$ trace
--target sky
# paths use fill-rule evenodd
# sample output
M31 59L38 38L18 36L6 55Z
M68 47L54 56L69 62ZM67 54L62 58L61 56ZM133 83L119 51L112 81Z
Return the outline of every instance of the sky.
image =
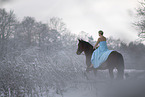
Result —
M5 0L1 0L0 1L0 5L1 7L6 9L7 10L14 10L14 12L19 20L23 20L23 17L28 16L35 17L36 20L39 21L46 23L48 22L49 18L53 17L57 17L62 18L64 23L66 23L68 29L73 33L77 34L82 31L86 32L93 36L94 40L97 40L98 36L98 32L99 30L103 30L104 32L104 36L108 37L112 37L118 39L118 38L127 43L135 40L138 39L137 34L138 32L133 25L137 18L135 17L136 13L136 8L138 8L140 4L139 5L139 0L6 0L8 2L1 2Z

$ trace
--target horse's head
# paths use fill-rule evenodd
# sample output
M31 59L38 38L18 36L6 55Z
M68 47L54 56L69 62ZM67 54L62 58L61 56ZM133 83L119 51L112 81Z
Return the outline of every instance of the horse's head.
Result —
M93 46L89 43L81 39L82 40L78 39L79 43L78 44L78 48L76 53L78 54L76 55L80 55L84 50L85 54L87 51L87 55L88 55L92 54L93 50ZM88 52L89 52L89 53L88 54Z
M91 56L94 50L92 45L88 42L85 41L81 39L82 40L78 39L79 43L78 44L78 48L76 53L78 54L76 55L79 55L84 51L86 58L87 61L86 62L87 67L86 71L88 72L89 71L93 69L88 67L91 65L91 61L89 60L91 60Z
M78 39L79 43L78 44L78 48L76 53L78 54L76 55L80 55L84 50L84 47L83 40Z

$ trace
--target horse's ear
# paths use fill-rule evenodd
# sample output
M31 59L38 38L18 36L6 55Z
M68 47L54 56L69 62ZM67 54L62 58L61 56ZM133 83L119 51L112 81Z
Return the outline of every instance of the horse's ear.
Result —
M85 40L81 39L82 42Z
M78 39L79 42L82 40Z

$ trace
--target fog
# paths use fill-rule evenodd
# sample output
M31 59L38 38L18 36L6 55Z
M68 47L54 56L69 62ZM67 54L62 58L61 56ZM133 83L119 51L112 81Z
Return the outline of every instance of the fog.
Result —
M24 16L28 16L35 17L36 20L42 22L47 23L48 19L52 17L56 17L63 18L63 20L67 25L67 26L71 32L77 34L82 31L84 31L88 33L94 37L95 41L98 37L96 32L101 29L105 32L105 36L108 37L112 36L117 39L121 37L124 42L128 43L131 41L133 41L138 38L137 35L137 30L132 27L131 23L135 21L136 18L134 17L136 13L135 9L139 6L139 1L137 0L95 0L93 1L81 0L53 0L13 0L13 2L7 3L2 7L8 10L14 10L19 20L23 19Z
M0 0L0 7L7 3L10 3L14 0Z
M47 23L45 23L38 21L33 17L28 16L24 17L21 21L17 19L17 15L12 11L8 11L1 8L0 11L0 67L0 96L4 97L135 97L144 97L145 95L143 91L145 88L144 84L145 80L145 66L144 62L145 56L145 45L139 42L134 41L127 44L122 39L118 39L111 37L107 37L107 44L109 49L118 51L122 54L124 59L125 65L125 74L123 80L116 80L117 73L114 69L115 79L111 79L109 75L108 70L99 70L96 76L92 70L88 74L86 71L86 58L84 54L78 55L76 53L78 46L78 39L83 39L93 45L95 45L96 42L90 34L82 31L78 34L71 33L71 31L67 28L67 24L62 19L57 17L53 17L48 19Z

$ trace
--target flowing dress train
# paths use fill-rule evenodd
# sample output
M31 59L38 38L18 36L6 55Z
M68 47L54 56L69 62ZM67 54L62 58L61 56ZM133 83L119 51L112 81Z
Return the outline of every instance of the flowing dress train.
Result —
M100 43L99 41L99 46L93 53L91 59L91 63L93 64L94 68L98 68L100 65L106 61L109 55L113 50L110 50L108 49L106 41L101 41Z

